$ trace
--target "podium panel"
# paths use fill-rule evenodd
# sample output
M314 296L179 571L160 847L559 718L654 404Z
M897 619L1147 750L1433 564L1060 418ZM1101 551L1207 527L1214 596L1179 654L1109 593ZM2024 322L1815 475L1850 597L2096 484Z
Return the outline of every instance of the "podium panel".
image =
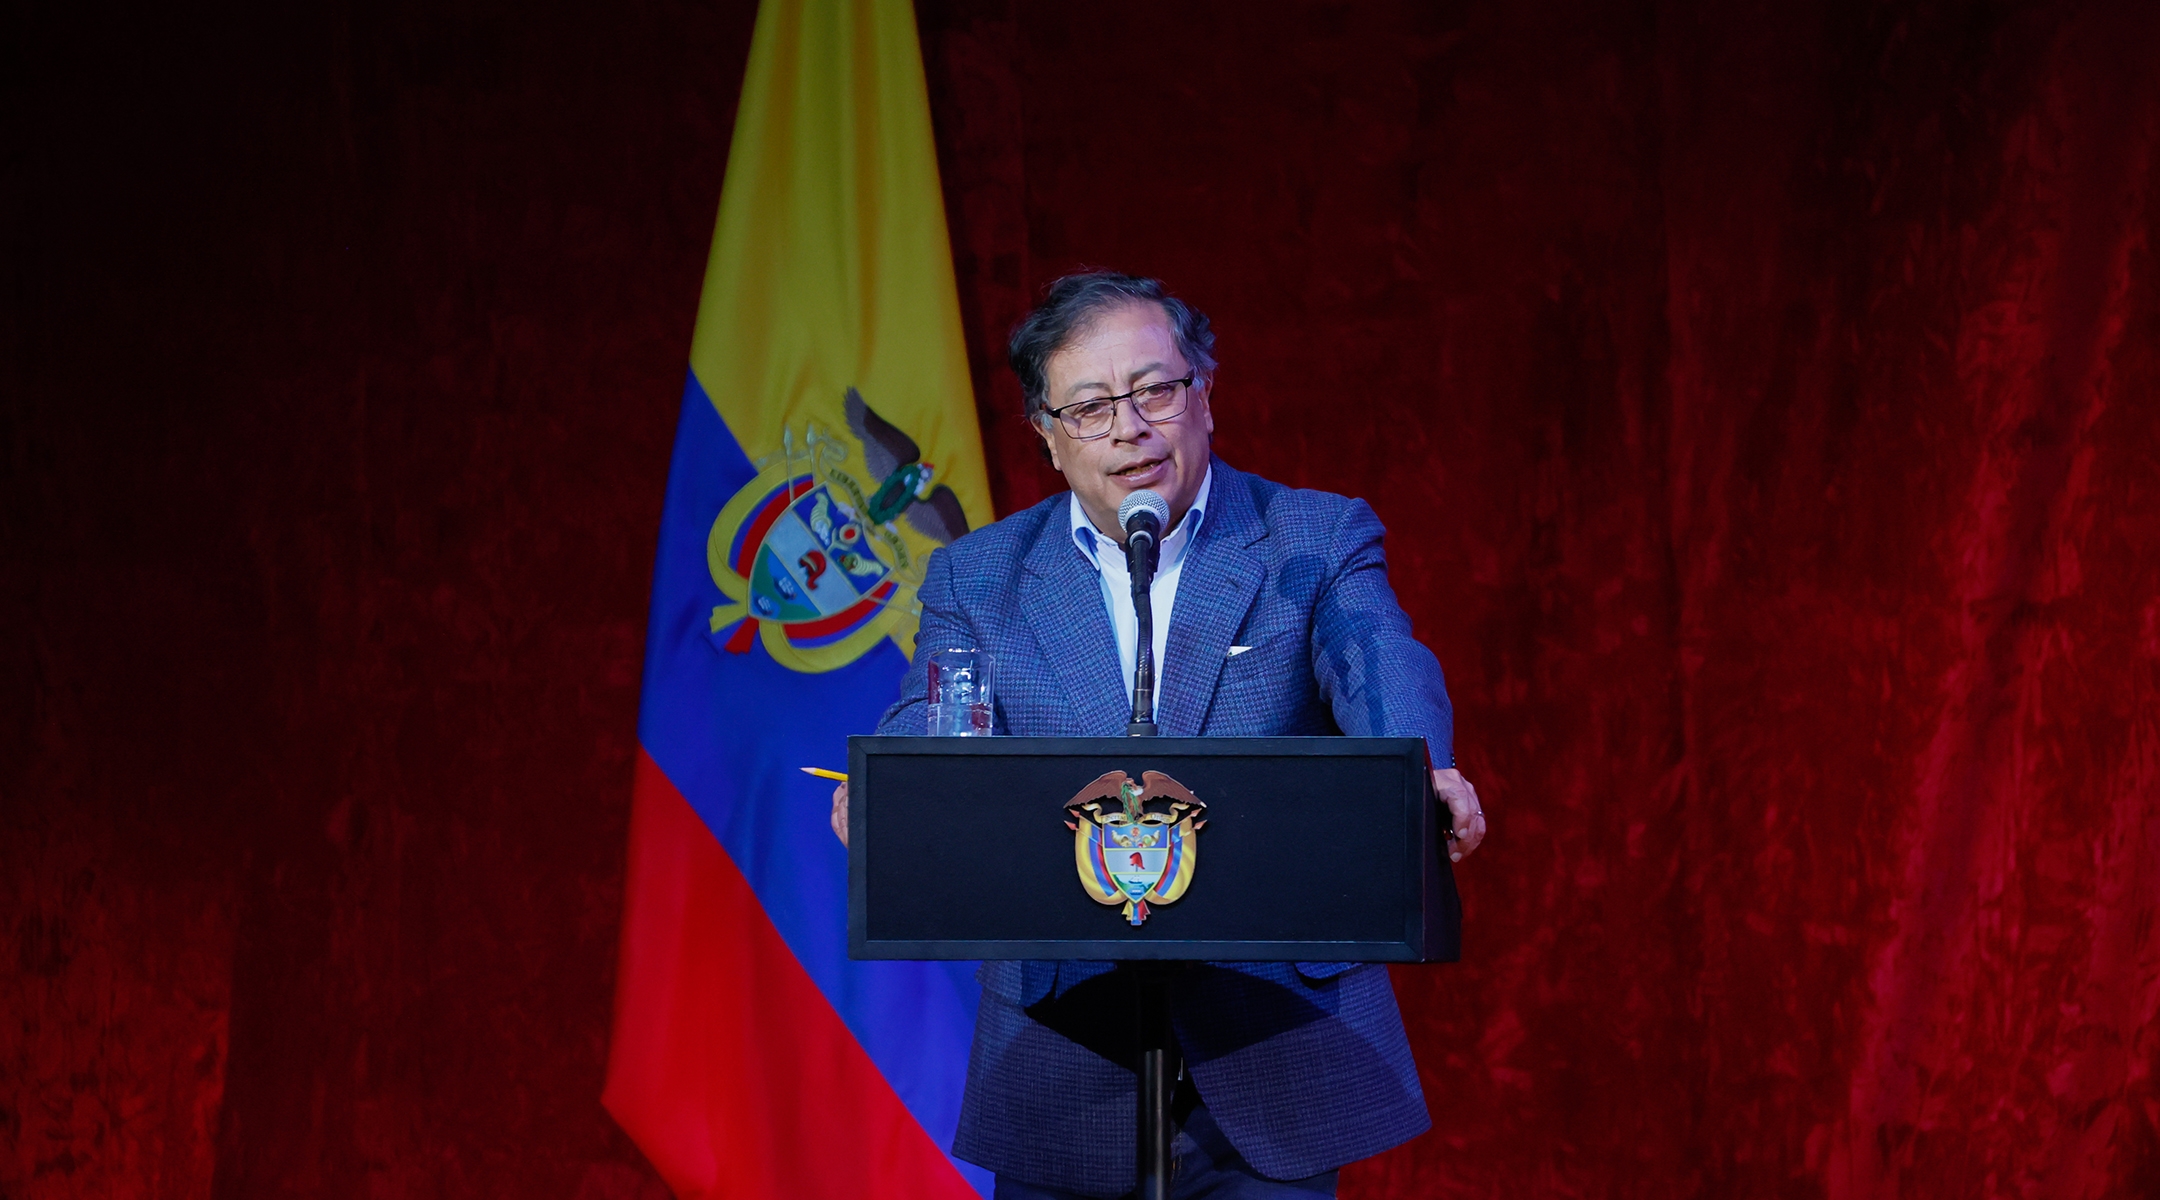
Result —
M1425 744L1418 738L912 738L863 736L850 738L850 954L857 959L1038 959L1394 962L1453 961L1459 957L1460 906L1443 842L1448 819L1432 798ZM1203 825L1189 836L1192 876L1175 902L1148 904L1143 924L1131 925L1116 902L1099 902L1085 886L1066 803L1107 773L1121 771L1135 781L1158 771L1205 804Z

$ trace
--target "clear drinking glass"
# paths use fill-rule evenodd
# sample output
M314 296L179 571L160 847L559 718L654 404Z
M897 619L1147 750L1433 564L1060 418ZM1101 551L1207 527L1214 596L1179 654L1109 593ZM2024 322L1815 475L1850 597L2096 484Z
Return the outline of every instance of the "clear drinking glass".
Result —
M987 736L991 734L994 697L990 655L979 650L952 648L931 652L928 663L928 733L933 736Z

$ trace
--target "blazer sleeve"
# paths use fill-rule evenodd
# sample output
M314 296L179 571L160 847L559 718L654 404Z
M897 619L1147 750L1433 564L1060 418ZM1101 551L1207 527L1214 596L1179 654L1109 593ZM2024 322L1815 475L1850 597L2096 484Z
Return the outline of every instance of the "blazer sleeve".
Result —
M1384 528L1366 501L1351 500L1331 538L1331 560L1339 564L1334 576L1321 589L1315 604L1313 628L1313 667L1317 683L1343 733L1355 736L1417 736L1425 738L1435 767L1453 766L1452 710L1440 664L1431 651L1417 641L1388 581L1383 547Z
M925 576L917 594L922 607L919 628L915 640L916 652L902 683L898 700L883 714L875 732L880 735L922 736L927 733L927 657L922 651L923 646L977 646L971 626L959 608L952 584L951 552L943 547L932 551L925 564Z
M1451 705L1437 658L1412 636L1410 624L1388 582L1383 547L1384 528L1366 501L1352 500L1347 506L1330 542L1331 560L1339 564L1334 576L1322 586L1314 606L1313 661L1316 680L1343 733L1354 736L1417 736L1425 738L1434 765L1453 766ZM1299 963L1294 969L1309 981L1320 983L1360 967L1356 963Z

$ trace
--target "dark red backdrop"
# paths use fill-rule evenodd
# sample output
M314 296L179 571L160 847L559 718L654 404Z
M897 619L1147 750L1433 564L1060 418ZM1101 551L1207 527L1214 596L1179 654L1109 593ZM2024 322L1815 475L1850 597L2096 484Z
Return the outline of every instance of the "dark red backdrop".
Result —
M1470 961L1396 973L1438 1130L1346 1177L1348 1196L2124 1195L2160 1190L2160 913L2160 273L2153 262L2157 38L2142 4L1405 3L1064 6L925 0L921 16L960 279L1001 509L1046 494L994 347L1036 286L1081 263L1162 274L1218 320L1221 450L1244 468L1370 498L1388 523L1396 584L1459 698L1463 759L1494 811L1494 841L1465 874ZM8 1196L658 1196L659 1184L600 1108L647 576L690 327L752 14L749 5L388 2L210 12L34 3L17 18L5 67L6 364L0 414L0 1192Z

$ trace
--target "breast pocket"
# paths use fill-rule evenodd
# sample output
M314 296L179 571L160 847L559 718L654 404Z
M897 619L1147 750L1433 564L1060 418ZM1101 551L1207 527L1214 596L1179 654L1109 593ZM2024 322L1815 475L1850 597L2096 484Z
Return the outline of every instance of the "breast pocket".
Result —
M1308 640L1304 630L1295 627L1241 631L1227 653L1223 671L1226 678L1233 674L1248 674L1274 667L1279 668L1282 663L1305 653Z
M1208 734L1262 736L1305 732L1317 694L1311 670L1307 633L1298 627L1242 632L1222 666L1207 724Z

